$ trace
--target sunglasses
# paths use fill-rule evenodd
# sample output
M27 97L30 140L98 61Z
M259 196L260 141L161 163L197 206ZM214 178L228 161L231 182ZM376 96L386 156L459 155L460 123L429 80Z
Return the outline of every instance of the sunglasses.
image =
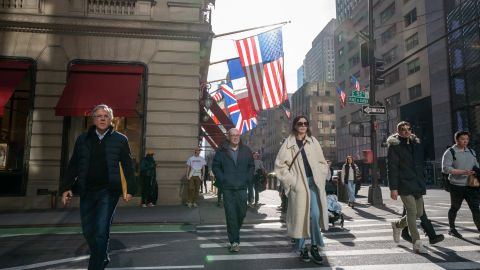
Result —
M402 128L399 130L404 131L409 131L413 130L409 127L405 128Z
M297 126L299 127L302 126L308 127L309 126L309 122L297 122L296 125Z

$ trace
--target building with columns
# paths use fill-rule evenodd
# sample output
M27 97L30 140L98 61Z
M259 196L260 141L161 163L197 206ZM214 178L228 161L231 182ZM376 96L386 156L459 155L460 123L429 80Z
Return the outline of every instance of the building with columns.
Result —
M0 208L9 209L51 207L51 195L58 191L60 183L72 151L76 137L90 125L89 111L97 104L105 103L113 108L115 117L114 122L117 129L128 136L133 156L137 164L148 149L153 150L158 164L159 204L181 204L181 183L185 173L185 162L199 142L199 90L201 82L206 81L212 36L210 21L210 10L214 0L37 0L0 0L0 179Z

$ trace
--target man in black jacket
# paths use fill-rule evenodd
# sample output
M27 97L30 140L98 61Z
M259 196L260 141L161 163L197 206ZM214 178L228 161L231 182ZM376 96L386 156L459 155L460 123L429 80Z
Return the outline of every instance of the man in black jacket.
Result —
M397 124L397 133L390 136L387 140L388 147L387 166L392 200L396 200L399 194L406 210L406 215L396 222L392 222L393 236L395 242L399 243L401 230L408 225L412 240L414 253L427 253L421 241L416 225L416 219L422 217L424 208L423 197L426 193L426 189L424 173L424 151L419 139L411 132L411 125L407 122L403 121Z
M217 184L222 189L224 201L224 205L227 227L227 231L230 244L230 252L238 252L240 248L239 233L245 217L247 208L247 187L249 182L253 181L254 169L254 162L252 152L248 146L244 145L240 142L240 133L238 129L233 128L228 131L228 140L216 152L212 165L212 170L216 178Z
M90 249L90 258L88 266L89 270L100 270L105 268L109 261L108 248L110 227L115 209L122 191L120 171L120 162L122 165L127 184L127 193L123 199L128 202L136 190L133 165L127 137L113 129L111 124L113 117L113 110L105 104L96 106L92 111L93 125L86 133L81 134L76 140L75 147L68 166L62 189L62 201L65 206L73 197L72 187L75 183L79 188L80 194L80 210L83 234Z

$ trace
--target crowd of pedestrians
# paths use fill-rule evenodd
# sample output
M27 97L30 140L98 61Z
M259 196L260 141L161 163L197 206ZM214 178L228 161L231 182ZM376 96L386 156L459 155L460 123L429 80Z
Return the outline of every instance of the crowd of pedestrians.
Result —
M109 262L108 250L110 227L119 197L128 202L136 192L135 172L127 137L116 131L112 124L113 110L103 103L92 110L92 126L78 137L62 185L62 203L69 204L73 194L72 190L77 187L80 197L80 212L83 235L90 249L89 269L104 269ZM282 211L286 210L285 220L287 232L300 259L305 262L313 261L322 265L321 249L326 245L321 231L327 230L329 221L329 203L326 190L333 184L335 175L330 161L325 160L321 145L311 133L308 117L301 115L293 119L290 135L285 139L275 159L274 174L280 183L282 199ZM227 133L227 139L217 150L210 165L200 155L201 149L197 148L186 163L187 206L192 209L198 206L199 191L207 190L206 180L212 177L212 187L217 187L218 205L223 201L230 252L240 252L240 232L248 207L258 207L260 192L266 188L267 173L258 152L254 152L240 140L240 131L232 127ZM410 123L403 121L397 124L397 132L388 137L387 172L391 199L396 200L400 198L404 207L402 217L391 223L394 243L399 243L401 238L412 243L412 250L416 253L428 253L417 229L417 218L428 237L430 244L436 244L444 240L444 236L436 232L425 211L424 198L426 194L426 184L424 170L424 150L422 142L412 131ZM447 148L442 157L442 172L448 175L448 188L451 204L448 212L449 234L455 237L462 238L455 226L455 219L463 201L467 201L476 227L480 231L479 163L475 151L468 147L471 135L464 130L454 134L455 144ZM158 188L156 177L157 166L153 151L149 150L140 162L139 177L142 189L141 207L155 206L157 202ZM351 209L355 207L355 186L361 178L360 169L351 156L347 156L336 184L345 184L348 195L347 201ZM310 245L305 244L310 238Z

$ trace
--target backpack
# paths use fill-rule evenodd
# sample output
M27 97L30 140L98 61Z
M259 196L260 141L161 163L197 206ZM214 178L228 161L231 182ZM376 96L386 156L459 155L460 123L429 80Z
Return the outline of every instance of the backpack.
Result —
M442 176L443 188L446 190L444 191L450 192L450 183L448 178L449 174L445 173L442 172ZM455 151L453 148L454 147L449 147L448 149L450 152L452 156L453 161L455 161L456 160ZM468 148L468 149L472 155L473 156L476 158L477 157L475 153L473 152L471 148Z

